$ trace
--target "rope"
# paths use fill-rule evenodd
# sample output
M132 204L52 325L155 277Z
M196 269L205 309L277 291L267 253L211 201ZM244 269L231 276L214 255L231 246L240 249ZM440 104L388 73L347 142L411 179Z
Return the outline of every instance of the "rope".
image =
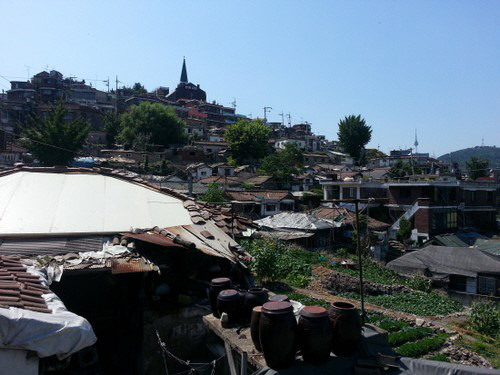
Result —
M217 362L224 358L226 354L210 362L206 363L194 363L188 360L187 361L180 358L175 355L168 350L165 343L161 339L161 338L157 329L155 329L159 344L162 350L162 354L163 358L166 375L170 375L169 374L167 366L166 355L173 359L182 365L189 367L189 369L185 371L177 373L172 375L192 374L196 374L200 371L205 369L210 366L212 366L212 370L211 375L214 375L215 373ZM198 368L192 367L197 366Z

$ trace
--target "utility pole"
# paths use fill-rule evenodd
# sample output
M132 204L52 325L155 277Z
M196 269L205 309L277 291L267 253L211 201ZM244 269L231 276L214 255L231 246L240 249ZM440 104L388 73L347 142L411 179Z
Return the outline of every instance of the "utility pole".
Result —
M281 116L282 120L282 126L284 126L284 115L283 110L280 114L279 112L279 116Z
M361 316L362 324L364 324L366 316L365 317L364 300L364 293L363 276L363 272L361 254L360 234L359 211L359 200L357 199L353 202L355 203L356 217L356 222L357 236L356 243L358 259L359 272L360 286L361 312L362 312Z
M108 94L109 92L110 82L109 77L109 75L106 81L103 81L106 83L107 89Z
M291 116L289 112L286 116L287 116L288 122L288 126L291 127Z
M236 104L236 100L237 99L233 98L233 102L230 103L234 109L236 113L237 102Z
M269 111L272 110L272 107L266 106L264 108L263 106L264 114L264 122L267 123L267 112L271 112Z

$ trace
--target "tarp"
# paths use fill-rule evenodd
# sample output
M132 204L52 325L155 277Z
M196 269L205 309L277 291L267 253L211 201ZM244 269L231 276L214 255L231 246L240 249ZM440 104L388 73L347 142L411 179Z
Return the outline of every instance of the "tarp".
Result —
M41 313L13 307L8 308L0 308L0 364L9 363L9 366L0 366L0 375L7 374L38 374L38 360L36 364L36 372L34 372L34 362L28 358L26 351L34 352L40 358L56 355L59 359L63 359L95 343L97 339L89 322L85 319L67 310L63 303L53 292L42 295L52 313ZM45 280L44 284L47 284L44 274L32 267L28 267L28 271L41 277Z

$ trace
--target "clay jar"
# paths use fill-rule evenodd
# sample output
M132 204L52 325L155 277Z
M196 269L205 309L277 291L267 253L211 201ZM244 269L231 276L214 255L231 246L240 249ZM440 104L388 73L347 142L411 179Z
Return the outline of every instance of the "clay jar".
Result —
M222 290L231 289L232 285L231 279L223 277L224 278L216 278L211 280L210 286L208 290L208 296L212 311L213 316L220 319L220 315L218 311L217 304L217 299L218 295Z
M260 319L262 308L262 306L257 306L252 309L252 310L250 329L252 341L255 347L258 351L262 352L262 348L260 342L259 327Z
M257 306L261 306L268 301L268 295L266 289L259 287L249 289L247 292L246 292L242 310L243 319L248 322L251 318L252 314L252 309Z
M320 363L326 361L330 356L333 335L330 321L326 309L318 306L306 306L301 310L298 323L297 336L297 341L304 360L313 363Z
M241 307L241 297L239 291L232 289L228 289L220 292L217 298L217 307L220 316L224 311L228 316L228 323L234 323L238 320Z
M272 368L284 368L292 364L295 358L296 346L296 335L297 323L293 311L292 305L288 302L268 302L263 305L259 325L259 330L260 342L264 356L268 366Z
M354 305L346 302L336 302L332 303L328 312L329 317L332 327L333 334L332 349L333 353L338 356L344 356L352 354L356 349L360 339L362 326L360 315Z

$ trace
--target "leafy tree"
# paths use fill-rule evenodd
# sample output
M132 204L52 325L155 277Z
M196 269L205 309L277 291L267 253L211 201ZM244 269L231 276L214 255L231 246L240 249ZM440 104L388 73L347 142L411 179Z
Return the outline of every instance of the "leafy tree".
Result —
M371 135L372 131L370 126L366 125L365 120L359 116L351 115L346 117L339 122L338 138L340 144L347 153L357 160L359 160L365 145L371 140Z
M414 174L420 174L422 171L419 167L415 166L412 169L411 163L406 163L400 160L399 160L390 168L389 173L394 177L401 178L406 176L410 176Z
M106 132L106 138L107 148L111 148L115 142L117 136L120 131L120 119L118 115L114 112L108 112L104 115L103 120L104 124L104 128Z
M488 176L488 170L489 162L486 160L474 157L471 157L470 159L466 164L468 175L472 180L475 180L480 177L484 177Z
M67 113L62 100L51 110L46 118L42 119L36 115L31 115L23 126L22 135L24 137L23 144L44 166L67 165L73 160L77 152L82 149L90 130L88 123L80 118L67 123L64 118Z
M237 124L231 126L225 131L224 138L228 145L236 162L241 164L245 160L257 160L267 155L268 151L268 141L272 132L271 129L264 124L259 120L239 120Z
M276 152L262 159L260 168L262 172L271 175L279 182L288 182L292 179L292 175L297 175L302 171L303 167L302 163L303 161L303 153L296 145L286 144L284 149Z
M137 82L133 85L132 89L138 94L143 94L147 93L147 91L143 85L139 82Z
M377 149L366 149L365 152L365 157L367 161L379 158L387 157L387 155L383 152Z
M208 186L208 189L206 193L201 196L201 200L205 202L211 203L215 203L222 202L226 201L227 199L224 192L221 188L220 184L216 183L213 183Z
M133 147L137 149L147 149L151 148L151 142L157 145L167 146L170 144L183 144L187 141L184 132L184 124L177 116L173 109L157 103L144 102L137 106L132 106L131 110L121 115L120 122L121 130L117 138L128 147Z
M405 247L408 240L411 236L412 230L412 226L410 221L404 218L401 218L399 225L400 228L398 230L396 234L397 239L405 245Z

